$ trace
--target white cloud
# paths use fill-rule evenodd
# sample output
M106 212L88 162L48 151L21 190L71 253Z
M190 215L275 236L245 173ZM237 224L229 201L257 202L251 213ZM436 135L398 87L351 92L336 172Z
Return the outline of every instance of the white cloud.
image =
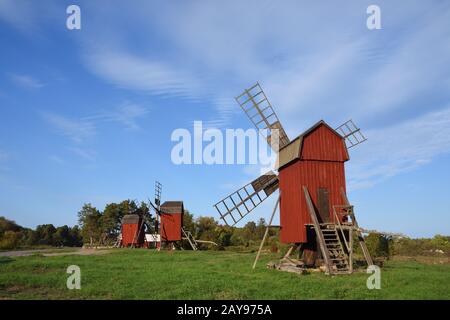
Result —
M86 117L82 119L87 121L102 122L116 122L122 125L128 129L137 130L141 128L138 123L138 119L139 119L145 116L150 112L149 108L136 104L127 102L121 105L115 109L108 111L101 111L91 116Z
M56 155L51 155L49 156L49 160L50 160L58 164L64 164L65 162L62 158Z
M23 31L28 31L32 29L34 18L32 7L31 7L29 2L25 1L20 1L20 2L12 0L0 0L0 20L6 21L6 22Z
M161 95L173 95L188 98L196 98L202 93L202 86L199 80L187 73L183 72L182 68L177 68L177 66L163 61L156 61L149 58L143 58L133 54L125 52L115 52L107 50L87 55L86 60L89 67L94 73L117 86L121 88L130 89Z
M44 116L45 120L52 125L57 129L59 133L65 136L77 144L79 144L83 142L87 139L91 137L95 134L95 127L93 123L88 121L78 120L51 113L45 113Z
M148 114L149 109L139 105L127 102L109 111L105 110L89 116L78 118L71 118L53 113L43 113L44 119L52 126L56 129L58 133L69 139L74 144L66 148L70 152L88 161L95 161L97 153L85 146L91 142L93 136L97 133L98 128L101 124L106 122L117 123L127 129L134 130L140 130L141 128L138 124L138 120ZM57 156L53 155L49 158L56 163L62 163L65 161Z
M356 147L355 150L351 149L351 159L348 166L349 186L353 189L370 187L375 184L388 178L414 169L429 163L436 157L450 152L450 107L443 110L434 112L384 128L368 130L366 133L369 138L366 142Z
M47 1L44 8L41 2L30 0L23 0L19 1L13 0L0 0L0 21L5 22L10 26L27 36L35 38L43 36L41 32L49 20L52 20L50 24L54 27L55 25L60 23L61 19L61 12L64 16L65 11L61 11L61 6L57 2L51 1Z
M422 120L439 121L426 113L437 112L442 102L449 99L450 71L443 66L450 65L450 35L447 30L450 19L450 7L437 1L430 5L414 0L406 6L382 1L383 30L369 31L365 26L367 3L356 1L344 4L324 3L304 4L297 1L286 1L281 7L270 1L250 1L243 3L159 4L157 9L144 1L136 7L122 6L106 13L119 21L115 27L107 28L100 27L95 41L82 43L87 67L95 74L118 87L146 93L202 100L215 107L205 127L223 127L232 125L234 115L245 117L232 97L259 80L291 138L322 118L334 126L353 117L359 125L370 129L367 133L372 148L381 150L391 145L390 155L377 163L352 161L354 176L353 185L366 186L406 170L411 170L434 158L436 147L427 159L400 141L382 144L387 129L401 136L410 131L407 126L384 127L387 118L400 123L410 123L408 119L416 117L414 124L420 126ZM139 48L128 46L127 38L130 34L136 35L141 40ZM125 15L133 18L133 26L129 26L121 18ZM446 150L444 138L437 142L445 145L439 150ZM141 35L152 34L151 41ZM428 103L431 98L442 100ZM432 130L422 123L422 129ZM400 149L406 154L402 159ZM427 110L421 106L427 102ZM104 22L96 21L99 26Z
M84 149L86 148L74 147L68 147L67 149L78 156L88 161L95 161L96 157L96 152L92 150Z
M10 78L15 84L25 88L32 89L39 89L45 86L45 84L33 77L29 75L13 74L9 74Z

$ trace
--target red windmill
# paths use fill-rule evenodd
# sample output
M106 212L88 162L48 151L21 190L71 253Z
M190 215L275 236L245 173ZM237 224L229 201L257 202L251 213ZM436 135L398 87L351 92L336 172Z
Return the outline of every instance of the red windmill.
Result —
M300 254L305 265L310 266L317 265L322 260L328 274L352 273L353 259L353 234L356 233L366 260L369 265L373 264L354 214L353 207L348 201L346 194L345 170L344 163L349 160L348 149L367 140L351 120L334 129L322 120L291 141L288 137L259 83L257 83L235 98L257 129L265 129L268 133L265 137L267 141L278 154L277 174L271 171L263 175L229 195L214 205L226 225L235 225L279 188L279 196L268 225L253 267L256 263L278 205L280 206L280 242L292 244L287 256L296 248L300 248ZM277 138L271 145L272 137Z

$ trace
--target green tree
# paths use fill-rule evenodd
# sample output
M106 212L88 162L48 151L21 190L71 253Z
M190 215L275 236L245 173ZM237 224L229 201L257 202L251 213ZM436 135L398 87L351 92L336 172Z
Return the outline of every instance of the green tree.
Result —
M224 247L232 245L231 244L231 240L233 233L233 228L232 228L228 226L219 226L217 227L216 228L216 233L218 236L218 240L217 242L220 247Z
M42 224L44 225L39 225L36 227L36 231L38 240L38 244L45 245L53 245L55 244L54 239L54 235L56 231L56 228L52 225L54 224Z
M82 239L81 232L80 228L76 225L69 229L70 241L70 246L77 247L78 247L82 246L83 242Z
M9 249L13 249L18 247L21 235L19 230L18 232L9 230L4 232L0 240L0 249L6 250Z
M2 216L0 216L0 237L7 231L12 231L16 232L22 230L22 227L18 225L13 221L6 218Z
M101 225L101 213L94 207L89 203L83 205L82 209L78 213L78 218L79 224L81 228L81 235L85 244L88 242L91 246L95 243L99 244L100 243L103 231Z
M267 225L265 220L264 218L260 218L257 225L256 224L255 235L257 240L259 240L263 238L266 228Z
M253 240L257 240L256 229L257 231L257 226L255 222L251 221L250 220L243 228L243 232L242 237L243 235L243 240L248 244L249 242Z
M195 222L192 214L187 210L185 210L183 217L183 227L186 231L190 231L195 237L196 227Z
M200 217L196 219L196 234L198 239L212 241L216 242L218 237L218 233L217 235L216 230L218 224L213 217Z
M35 230L30 229L26 229L22 231L23 237L23 244L27 246L31 246L35 245L39 243L39 239L38 234Z
M373 257L383 257L388 258L390 255L390 249L389 247L391 240L390 238L384 235L376 233L370 233L365 239L366 244L369 250L369 251Z
M70 228L66 225L58 227L57 227L53 237L54 245L59 246L71 246Z

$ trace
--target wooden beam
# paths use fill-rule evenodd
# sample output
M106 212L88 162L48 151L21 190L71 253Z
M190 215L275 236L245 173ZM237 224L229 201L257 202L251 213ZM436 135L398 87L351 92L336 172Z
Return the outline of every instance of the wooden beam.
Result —
M360 230L353 211L352 209L351 219L352 218L358 240L368 266L373 265L373 261L371 257L370 253L367 247L363 236ZM346 194L343 188L341 188L341 193L343 198L346 205L350 206L350 204Z
M255 269L257 262L259 259L260 254L263 246L265 242L266 238L268 234L269 229L272 223L275 213L280 201L280 198L281 194L280 194L275 204L270 220L266 228L265 233L261 242L260 245L257 255L253 264L252 270L253 269Z

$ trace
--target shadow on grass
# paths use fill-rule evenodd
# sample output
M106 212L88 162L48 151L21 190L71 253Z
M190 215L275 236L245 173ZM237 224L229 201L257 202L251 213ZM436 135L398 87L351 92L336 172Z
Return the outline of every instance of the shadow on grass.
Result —
M2 256L0 256L0 264L6 264L14 261L14 259L10 257Z

